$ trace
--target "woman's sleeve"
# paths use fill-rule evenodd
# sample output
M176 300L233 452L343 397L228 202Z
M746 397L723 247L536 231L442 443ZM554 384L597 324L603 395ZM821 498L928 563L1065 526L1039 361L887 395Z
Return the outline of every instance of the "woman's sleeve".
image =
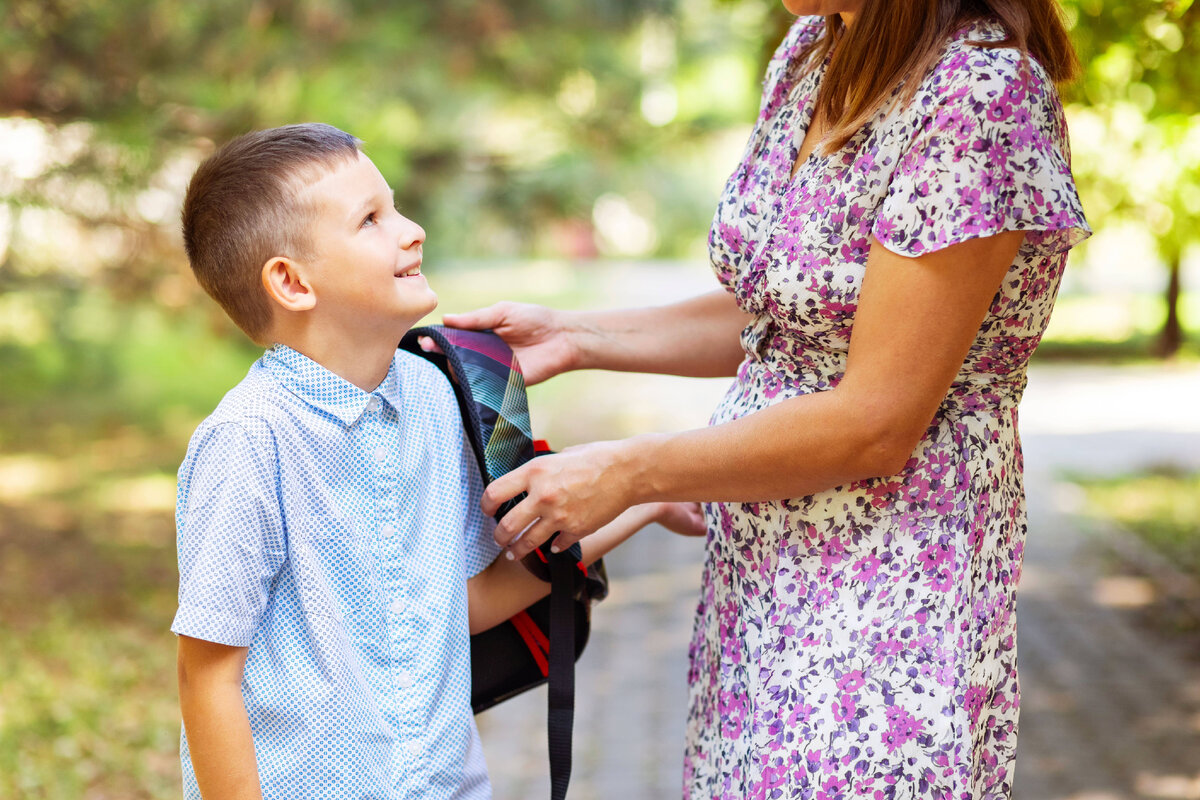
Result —
M938 66L917 93L913 138L901 157L871 232L880 243L898 254L916 257L967 240L1013 230L1028 231L1023 247L1032 255L1049 255L1064 251L1090 235L1070 170L1065 121L1055 89L1040 66L1011 49L966 48ZM913 111L902 116L914 120Z

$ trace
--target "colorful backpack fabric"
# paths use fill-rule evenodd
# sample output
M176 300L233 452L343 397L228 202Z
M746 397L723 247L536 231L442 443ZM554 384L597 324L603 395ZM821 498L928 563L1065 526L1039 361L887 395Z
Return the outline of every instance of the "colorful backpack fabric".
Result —
M552 800L564 799L571 771L571 745L574 704L574 664L586 645L590 629L590 605L606 596L608 584L602 560L585 568L578 544L559 554L550 553L548 541L522 561L535 576L551 584L551 594L500 625L471 637L472 681L472 707L477 713L548 681L548 729ZM523 374L511 349L495 333L431 326L409 330L399 347L431 361L447 375L455 391L467 435L478 462L484 485L550 449L533 439ZM497 521L523 498L522 494L497 510ZM418 340L430 338L442 353L424 351Z

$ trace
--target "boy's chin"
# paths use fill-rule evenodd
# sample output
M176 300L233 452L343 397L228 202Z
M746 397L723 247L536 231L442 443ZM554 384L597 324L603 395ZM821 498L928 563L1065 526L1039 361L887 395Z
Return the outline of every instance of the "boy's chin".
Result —
M410 312L403 315L403 319L398 319L397 322L401 335L410 329L417 326L438 308L438 298L430 289L428 302L413 305L408 311Z
M407 330L417 325L419 322L437 309L439 301L435 293L429 289L429 295L428 302L422 305L419 312L419 316L412 320L404 329Z

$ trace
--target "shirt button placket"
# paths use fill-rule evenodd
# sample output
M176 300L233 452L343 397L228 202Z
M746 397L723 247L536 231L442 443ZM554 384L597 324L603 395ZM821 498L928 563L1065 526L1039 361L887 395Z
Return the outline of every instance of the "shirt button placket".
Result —
M401 519L400 472L404 471L405 454L399 442L401 438L380 421L379 434L371 454L376 466L376 519L382 563L385 591L390 595L385 614L388 645L388 669L392 678L392 696L389 700L402 741L394 752L405 773L415 780L413 787L422 785L417 775L421 770L423 750L420 707L422 694L417 684L420 617L414 613L415 606L404 596L408 583L403 576L411 565L404 550L405 538L413 535Z
M371 454L378 468L376 487L378 528L384 564L385 584L391 597L387 607L387 635L389 646L389 670L392 674L393 696L390 704L398 718L400 734L407 741L398 748L397 756L407 763L405 771L413 775L421 749L420 743L411 737L419 737L421 729L410 724L421 715L412 713L418 706L419 692L415 691L415 627L417 623L403 594L406 583L401 577L405 563L403 551L402 533L395 522L400 512L399 506L398 479L391 457L401 458L403 454L379 440Z

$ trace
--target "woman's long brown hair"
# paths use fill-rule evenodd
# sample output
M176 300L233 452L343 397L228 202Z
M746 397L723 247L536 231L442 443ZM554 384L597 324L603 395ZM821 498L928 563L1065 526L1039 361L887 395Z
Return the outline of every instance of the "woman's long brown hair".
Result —
M932 67L948 38L967 24L982 19L998 19L1009 35L1002 41L978 44L984 47L1015 47L1036 59L1055 82L1066 82L1077 76L1079 65L1056 0L866 0L849 30L838 15L827 16L825 34L800 57L806 71L816 68L832 50L833 54L817 102L817 113L825 118L830 130L821 148L827 153L840 149L888 100L896 86L909 77L900 102L910 100L922 78Z

